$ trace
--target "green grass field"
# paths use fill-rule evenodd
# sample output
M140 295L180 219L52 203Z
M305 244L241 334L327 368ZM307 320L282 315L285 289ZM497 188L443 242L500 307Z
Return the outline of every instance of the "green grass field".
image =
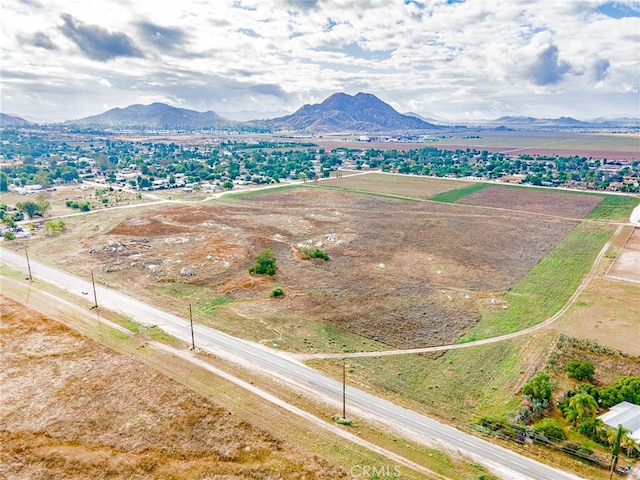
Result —
M449 203L454 203L460 199L484 189L492 185L488 183L477 183L465 187L447 191L437 194L430 198L430 200L435 201Z

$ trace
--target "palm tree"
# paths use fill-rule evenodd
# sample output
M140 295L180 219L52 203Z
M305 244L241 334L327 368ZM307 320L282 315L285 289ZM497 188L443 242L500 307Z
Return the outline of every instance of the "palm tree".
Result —
M567 420L575 424L587 419L594 417L598 407L597 403L593 396L587 393L579 393L571 397L569 404L569 410L566 417Z
M610 480L612 479L614 471L618 461L618 458L623 436L630 432L620 424L619 424L616 430L611 430L607 438L611 447L612 453L612 457L610 471Z

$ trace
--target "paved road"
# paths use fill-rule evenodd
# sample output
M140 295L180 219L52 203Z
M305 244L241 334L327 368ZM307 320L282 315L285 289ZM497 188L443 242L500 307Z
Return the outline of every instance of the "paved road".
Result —
M517 480L553 480L576 479L580 477L555 469L438 422L432 419L357 389L347 387L348 410L383 424L409 438L433 447L440 445L447 450L455 450L486 466L501 478ZM342 384L306 366L288 354L270 349L260 344L239 339L201 325L195 325L194 329L197 347L263 371L282 379L296 387L331 400L336 405L341 405L342 393ZM97 286L98 303L104 307L122 314L142 324L155 325L170 334L190 342L191 336L188 320L153 307L117 291ZM91 282L31 260L31 268L34 278L45 281L86 299L89 305L93 303ZM23 272L27 271L26 258L5 249L0 249L2 262L16 267ZM82 291L88 291L89 295L83 295Z

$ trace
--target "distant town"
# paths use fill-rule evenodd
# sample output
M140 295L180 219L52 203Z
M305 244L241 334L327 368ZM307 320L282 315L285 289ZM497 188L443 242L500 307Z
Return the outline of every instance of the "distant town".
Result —
M640 190L640 160L616 160L578 156L509 154L473 148L443 149L430 145L425 137L369 136L357 135L346 147L324 148L311 138L305 139L254 135L210 135L205 138L181 134L178 141L118 136L92 129L74 129L51 127L9 127L3 129L0 150L0 191L14 191L20 194L36 193L59 185L93 181L113 187L146 191L175 188L187 191L232 189L239 185L270 184L293 180L312 180L329 177L333 171L340 169L366 170L378 169L384 172L475 180L489 180L531 185L638 194ZM381 143L385 143L385 148L373 148Z

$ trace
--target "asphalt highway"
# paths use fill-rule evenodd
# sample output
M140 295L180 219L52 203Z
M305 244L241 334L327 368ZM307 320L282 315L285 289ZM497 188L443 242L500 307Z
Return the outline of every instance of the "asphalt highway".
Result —
M484 465L500 478L518 480L565 480L581 478L575 475L561 471L441 423L428 417L352 387L346 387L347 411L372 420L413 440L447 451L456 451ZM197 348L232 360L251 368L274 376L296 387L328 400L337 406L342 406L342 384L306 366L286 353L274 350L257 343L240 339L201 325L194 324L194 335ZM191 333L188 316L184 318L158 309L123 293L96 284L97 301L100 307L122 314L143 325L156 326L174 336L191 343ZM83 279L29 259L33 278L49 283L86 299L89 308L94 302L89 271ZM25 256L0 248L0 255L3 263L15 267L26 275L27 265Z

